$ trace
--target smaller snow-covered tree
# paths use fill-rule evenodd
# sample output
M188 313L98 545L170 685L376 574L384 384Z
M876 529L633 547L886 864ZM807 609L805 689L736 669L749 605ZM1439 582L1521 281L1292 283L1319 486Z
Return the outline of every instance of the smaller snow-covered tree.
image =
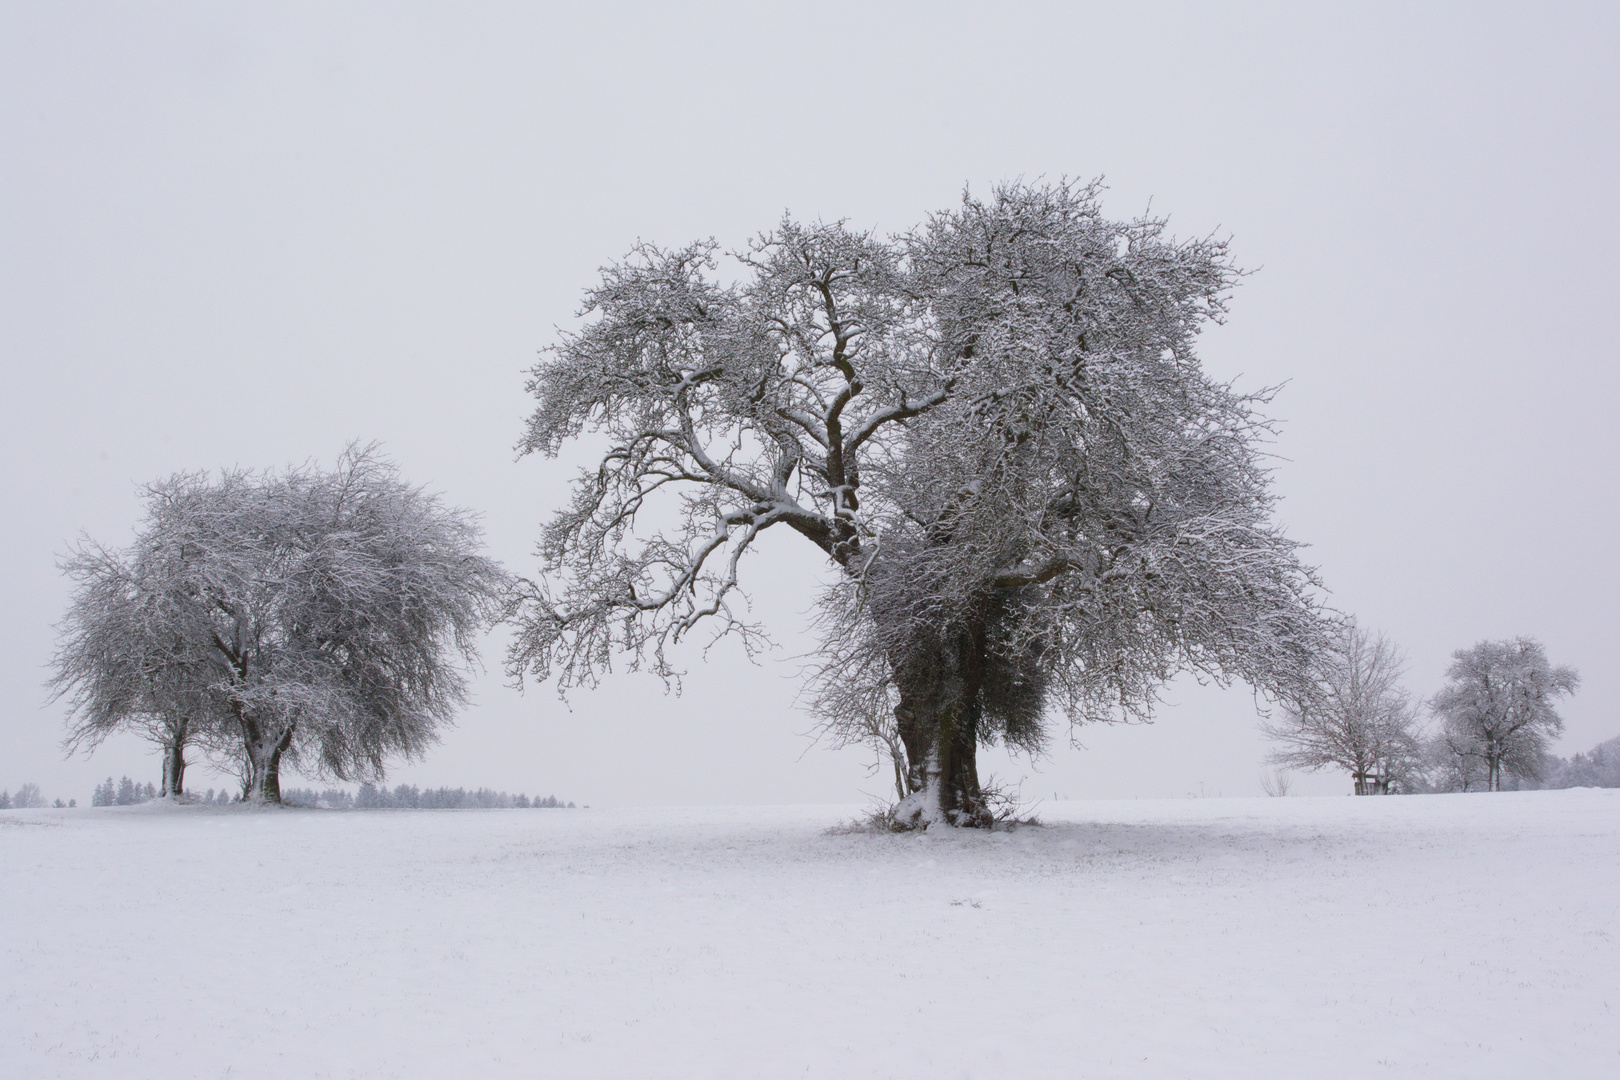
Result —
M1284 746L1269 756L1270 762L1281 767L1314 770L1337 766L1350 772L1356 795L1387 794L1416 772L1420 753L1416 709L1408 693L1399 686L1404 664L1399 650L1382 634L1371 634L1352 619L1343 624L1332 649L1319 656L1314 666L1314 693L1299 702L1284 703L1279 721L1262 723L1262 732Z
M42 808L48 806L48 802L42 794L38 785L33 783L25 783L19 787L16 793L12 797L12 807L19 809Z
M463 667L476 665L475 636L499 613L507 580L499 565L481 555L482 535L472 515L398 479L397 470L373 447L353 445L330 472L311 466L264 473L180 474L148 487L148 518L131 552L111 555L86 542L65 565L80 587L63 629L54 686L71 701L69 747L92 748L112 730L148 731L166 747L165 789L177 793L184 745L195 738L244 771L244 798L277 802L282 761L340 779L381 776L389 756L413 757L431 744L465 698Z
M1447 754L1456 759L1477 761L1487 790L1501 791L1504 773L1535 780L1541 776L1550 740L1563 730L1563 722L1553 705L1557 698L1574 693L1579 683L1578 673L1568 666L1552 667L1541 644L1533 638L1521 637L1510 640L1481 642L1469 649L1456 651L1447 673L1450 683L1432 699L1431 708L1442 721Z

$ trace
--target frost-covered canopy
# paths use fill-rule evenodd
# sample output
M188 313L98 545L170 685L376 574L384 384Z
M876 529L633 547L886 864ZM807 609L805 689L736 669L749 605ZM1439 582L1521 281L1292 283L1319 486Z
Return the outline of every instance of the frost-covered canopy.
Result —
M497 612L506 578L498 565L481 555L482 535L473 517L398 479L396 468L371 448L350 447L330 473L311 466L268 473L181 474L148 487L148 517L132 550L119 554L85 543L65 564L79 588L62 629L57 681L74 708L73 744L91 745L122 725L142 725L166 743L202 742L245 764L250 792L274 799L276 768L287 759L314 773L349 779L375 778L391 756L414 756L430 745L466 694L461 664L476 662L476 635Z
M1580 677L1573 667L1551 665L1542 644L1533 638L1521 637L1509 640L1479 642L1471 648L1454 652L1447 684L1430 703L1441 724L1438 740L1442 758L1465 778L1476 766L1489 790L1500 790L1505 772L1532 779L1540 777L1551 740L1563 731L1563 722L1554 705L1559 698L1576 692Z
M1220 318L1236 274L1220 241L1175 241L1160 220L1111 221L1101 213L1096 185L1007 186L888 241L835 224L784 222L740 252L737 284L719 284L712 243L669 252L643 245L587 292L583 327L564 336L532 374L538 404L522 448L548 454L590 431L609 446L541 537L544 576L527 584L511 670L590 685L618 654L670 677L665 645L704 623L753 643L761 631L736 614L740 557L763 529L786 524L843 571L826 604L827 663L817 684L818 707L840 735L875 738L906 759L916 788L944 729L1038 746L1042 708L1050 698L1078 721L1146 714L1162 681L1187 667L1284 696L1306 685L1303 668L1324 639L1311 594L1312 575L1270 520L1272 500L1258 447L1270 432L1258 395L1243 395L1203 374L1193 347L1202 325Z

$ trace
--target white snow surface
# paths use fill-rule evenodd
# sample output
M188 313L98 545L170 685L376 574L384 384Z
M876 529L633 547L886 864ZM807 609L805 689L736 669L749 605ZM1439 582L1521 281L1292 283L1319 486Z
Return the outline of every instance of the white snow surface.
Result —
M829 807L357 812L151 807L0 812L0 1075L11 1077L1079 1077L1620 1076L1620 790L1458 796L1057 802L1036 809L1044 825L1005 832L829 833L859 810Z

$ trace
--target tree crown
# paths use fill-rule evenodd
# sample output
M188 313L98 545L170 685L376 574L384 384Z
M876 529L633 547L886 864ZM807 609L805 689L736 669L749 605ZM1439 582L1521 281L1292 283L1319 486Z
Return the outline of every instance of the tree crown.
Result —
M848 672L867 671L880 686L905 654L924 655L961 624L984 623L1007 735L1055 689L1075 720L1145 714L1161 681L1183 667L1286 695L1304 686L1302 672L1322 641L1312 573L1269 519L1273 499L1259 448L1272 430L1259 410L1269 393L1240 394L1203 373L1193 345L1202 325L1220 319L1237 272L1219 240L1175 241L1160 220L1110 221L1100 210L1097 184L1007 185L888 241L843 226L785 221L736 256L744 274L734 286L715 283L713 243L669 251L642 245L587 293L583 327L565 335L532 372L537 405L521 450L549 454L589 430L609 446L541 536L542 577L524 584L509 672L558 678L559 689L595 681L616 656L674 678L664 646L704 623L756 644L762 631L735 612L739 560L762 530L785 523L841 570L826 623L834 716L868 712L875 697L850 686Z

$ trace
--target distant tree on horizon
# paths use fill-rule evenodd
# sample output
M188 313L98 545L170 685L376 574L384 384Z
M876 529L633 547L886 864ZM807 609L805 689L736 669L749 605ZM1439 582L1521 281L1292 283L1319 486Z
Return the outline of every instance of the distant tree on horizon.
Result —
M1579 674L1569 666L1552 667L1540 642L1527 636L1508 640L1480 642L1471 648L1457 651L1447 675L1450 682L1431 701L1431 709L1443 724L1436 741L1445 769L1462 778L1462 791L1479 782L1489 791L1501 791L1504 777L1510 775L1536 780L1542 777L1550 740L1563 731L1563 721L1553 706L1557 699L1574 693L1579 685Z
M49 805L37 784L31 783L23 783L11 798L11 804L13 808L22 809L43 808Z
M1587 750L1576 752L1568 758L1549 753L1542 758L1538 777L1523 776L1510 772L1504 777L1503 790L1555 790L1581 787L1594 788L1620 788L1620 735L1599 743Z
M38 784L23 783L14 794L7 790L0 790L0 810L44 808L50 805L42 794ZM58 798L55 804L60 807L64 805Z
M1620 735L1599 744L1586 752L1578 752L1566 761L1557 758L1553 774L1546 785L1563 788L1580 787L1620 788Z
M159 797L159 789L149 782L142 785L125 776L115 785L111 777L94 789L91 802L92 807L133 805Z
M1268 756L1268 761L1277 766L1312 771L1335 766L1349 771L1356 795L1387 794L1412 780L1419 767L1420 745L1417 730L1417 707L1399 683L1405 667L1401 653L1383 633L1371 633L1349 618L1341 625L1333 647L1319 656L1312 666L1316 692L1302 701L1285 703L1280 709L1281 719L1261 723L1262 733L1285 746Z

